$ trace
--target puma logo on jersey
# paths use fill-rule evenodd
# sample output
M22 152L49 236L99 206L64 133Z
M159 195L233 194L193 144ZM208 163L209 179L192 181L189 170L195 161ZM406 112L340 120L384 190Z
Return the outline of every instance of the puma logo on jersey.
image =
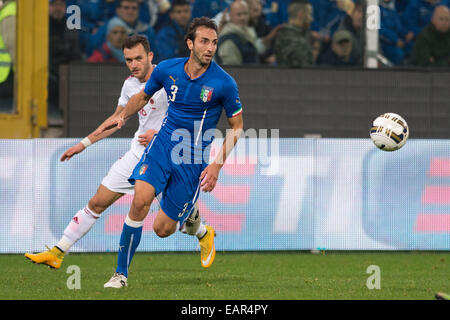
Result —
M173 82L175 84L177 79L175 79L170 75L169 77Z

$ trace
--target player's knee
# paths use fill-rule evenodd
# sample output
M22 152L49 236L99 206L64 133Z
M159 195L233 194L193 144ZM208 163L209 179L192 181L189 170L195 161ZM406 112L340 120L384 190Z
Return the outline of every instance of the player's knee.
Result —
M106 211L106 206L97 199L98 198L94 196L93 199L92 197L88 203L88 205L89 209L98 214L101 214L105 209Z
M166 226L162 224L154 223L153 228L158 237L163 238L170 236L174 231L169 227Z
M172 233L169 233L167 229L161 228L163 227L154 226L154 231L158 237L163 238L167 237Z
M134 199L133 200L133 205L137 211L142 211L146 209L146 208L150 206L150 204L144 197L138 196L135 195Z
M150 205L146 199L139 197L134 196L132 207L129 214L131 219L138 221L144 220L148 212Z

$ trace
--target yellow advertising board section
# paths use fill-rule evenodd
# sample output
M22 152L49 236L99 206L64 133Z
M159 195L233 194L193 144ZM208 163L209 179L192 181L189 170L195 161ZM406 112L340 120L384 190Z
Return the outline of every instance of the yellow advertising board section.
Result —
M17 50L16 81L16 109L15 113L0 113L0 139L10 138L21 139L40 137L41 128L47 128L47 93L48 71L48 1L36 0L17 0L17 33L16 44Z

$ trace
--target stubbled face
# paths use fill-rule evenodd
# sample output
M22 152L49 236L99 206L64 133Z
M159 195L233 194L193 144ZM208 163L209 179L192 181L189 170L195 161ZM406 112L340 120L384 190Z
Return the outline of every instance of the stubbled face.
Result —
M126 64L133 76L140 80L144 80L149 71L150 70L153 56L153 52L146 53L146 52L142 44L139 44L134 47L130 49L125 47L123 51L126 63Z
M113 28L112 28L108 34L108 39L112 45L116 48L122 48L122 46L127 37L127 33L125 28L121 26L117 26Z
M189 5L184 5L180 6L175 6L170 13L170 18L176 22L179 26L186 27L189 22L191 18L191 9Z
M121 5L122 6L117 7L116 12L118 16L128 24L132 25L137 21L139 14L139 8L137 3L133 2L123 1Z
M212 29L203 26L199 26L196 31L196 35L194 41L190 40L187 40L187 44L191 52L190 58L193 59L203 66L206 66L210 64L216 52L217 48L218 37L216 31Z
M304 29L309 29L310 26L313 20L313 11L312 7L310 4L306 5L304 10L298 12L297 17L298 18L294 19L294 24Z
M249 16L250 20L256 20L262 13L262 7L261 0L247 0L247 2L249 10Z

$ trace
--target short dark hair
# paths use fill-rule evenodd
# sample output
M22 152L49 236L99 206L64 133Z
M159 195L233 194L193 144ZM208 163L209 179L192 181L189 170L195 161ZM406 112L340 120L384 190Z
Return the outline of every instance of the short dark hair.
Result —
M176 6L183 6L187 5L190 6L190 2L187 0L173 0L171 4L170 11L173 11L173 8Z
M189 25L188 28L187 32L184 38L186 42L189 39L193 41L195 40L197 28L202 26L215 30L217 34L219 32L218 31L216 23L211 19L207 17L202 17L198 18L194 18Z
M306 12L307 8L312 5L308 2L300 1L292 1L288 6L288 17L289 19L293 19L296 18L300 11L301 12Z
M136 34L135 34L128 37L127 38L123 44L122 48L122 52L125 48L130 49L131 49L135 47L140 44L144 47L145 52L148 53L150 52L150 45L148 39L144 36Z

